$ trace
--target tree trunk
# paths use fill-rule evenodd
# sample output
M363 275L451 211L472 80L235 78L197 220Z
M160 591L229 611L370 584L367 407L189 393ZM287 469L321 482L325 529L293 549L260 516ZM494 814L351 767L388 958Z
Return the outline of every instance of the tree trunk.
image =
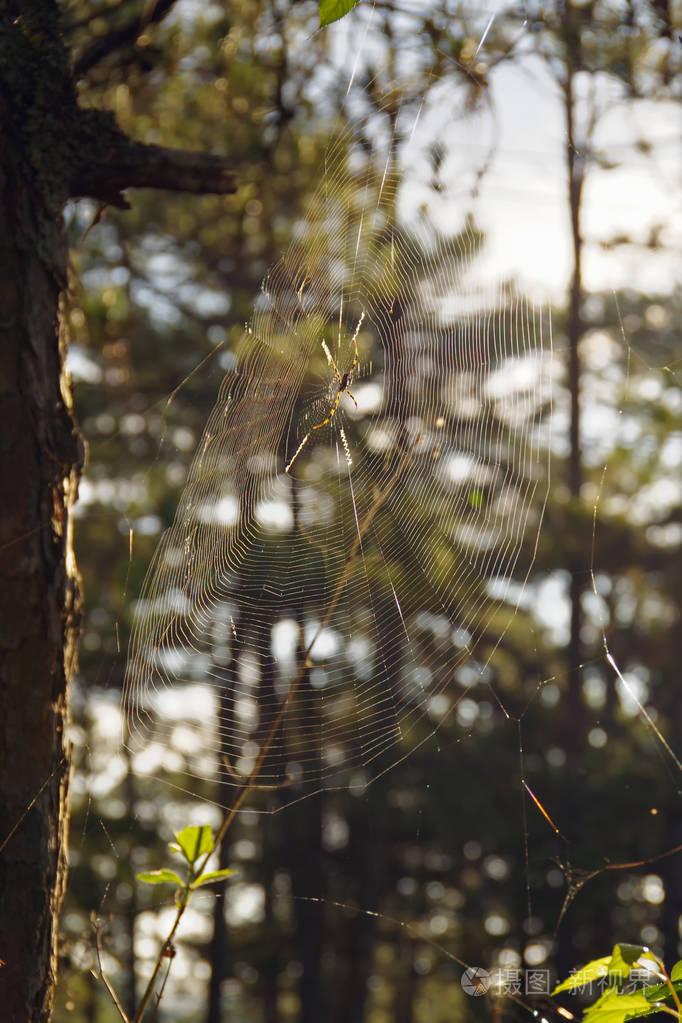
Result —
M309 901L310 897L317 899L324 896L325 876L321 844L322 824L322 797L316 793L287 808L287 826L285 834L285 856L291 879L294 915L296 923L295 949L302 966L299 994L301 1004L300 1023L318 1023L327 1016L322 1011L322 956L324 936L324 908L321 902ZM306 684L305 695L312 691ZM308 720L312 721L315 715L311 714Z
M206 1023L220 1023L222 1017L221 1008L221 995L223 982L229 975L229 948L227 928L225 917L225 899L228 893L225 886L221 885L216 889L213 910L213 934L210 943L208 957L211 969L208 1004ZM221 756L228 757L232 763L234 751L230 746L230 739L234 731L234 705L235 679L240 651L240 645L235 640L229 664L220 665L218 670L223 673L224 685L220 692L219 717L220 750ZM218 870L229 868L230 857L231 833L227 833L220 846ZM233 790L221 788L218 798L232 797ZM221 774L226 771L226 767L221 767Z
M61 213L69 197L86 196L125 207L122 188L146 186L226 194L236 188L225 158L165 150L128 141L108 111L78 108L74 77L60 31L60 10L55 0L0 0L0 829L0 1002L6 1023L40 1023L50 1018L57 967L57 920L65 888L69 755L67 735L69 682L75 667L80 608L78 577L72 545L72 513L83 456L82 444L73 418L70 385L65 369L66 333L64 292L67 278L67 253Z
M570 402L568 484L572 504L575 509L580 499L583 472L580 433L580 379L581 375L580 344L585 329L582 314L582 257L581 210L584 175L584 158L575 135L575 69L580 66L578 36L573 37L570 21L566 25L568 51L566 55L566 78L563 88L567 138L566 147L569 210L573 256L573 266L570 287L567 330L568 350L568 381ZM570 631L567 652L567 676L568 682L565 718L572 723L564 742L569 772L577 772L580 766L584 733L584 704L582 690L583 645L581 635L583 622L582 601L587 571L584 561L584 546L575 544L569 553L566 566L569 572ZM558 933L556 959L559 975L565 976L575 964L574 937L570 914L561 924ZM582 809L574 804L575 794L565 792L565 815L576 827L582 818Z
M137 1005L136 962L135 936L137 919L139 912L139 907L137 895L138 888L135 881L133 869L129 875L131 895L125 916L125 921L128 939L128 946L125 964L125 968L127 975L126 1010L132 1018ZM133 773L132 758L129 748L125 744L124 751L127 772L124 787L124 791L127 804L127 818L134 821L137 817L136 806L136 792L135 777Z
M381 906L389 883L389 866L386 854L387 824L384 814L379 814L377 804L369 801L364 794L349 810L350 838L343 855L343 862L345 899L363 909ZM328 1018L331 1023L363 1023L367 1018L368 982L372 972L377 937L377 918L364 912L357 912L344 922L340 938L335 943L341 949L336 979L336 996Z
M280 1018L278 1004L279 985L278 978L280 959L280 950L282 943L278 925L274 912L274 889L275 875L279 860L274 849L274 829L270 825L270 820L265 817L262 826L263 850L264 848L262 881L265 892L265 908L264 935L265 951L262 961L263 1011L263 1023L279 1023Z
M6 65L4 46L0 74L0 315L0 821L0 958L0 1000L7 1023L46 1022L51 1014L57 965L57 919L65 888L69 755L67 734L69 682L75 666L80 604L77 570L72 548L72 514L83 451L72 415L70 386L64 367L66 335L61 296L66 280L66 251L57 207L44 195L26 159L5 79L13 70Z
M322 843L323 809L323 793L311 794L288 808L283 853L290 874L294 916L296 924L295 949L302 968L299 992L301 1006L299 1023L318 1023L328 1015L323 1011L322 958L325 916L323 904L308 898L323 899L325 892L325 864ZM309 668L306 668L296 699L301 735L321 736L320 694L311 687ZM305 655L304 646L305 612L303 590L295 602L295 617L299 627L297 663L302 664ZM300 485L295 482L292 490L294 527L297 535L301 535L300 512ZM322 772L322 751L319 740L309 755L313 771ZM296 785L289 791L293 798L299 796Z
M225 194L234 190L233 178L224 158L147 146L128 140L107 110L79 108L71 63L60 33L60 12L55 0L0 0L0 829L0 1001L6 1023L39 1023L50 1018L57 966L56 927L66 879L66 798L69 785L69 745L66 738L70 680L75 668L80 615L80 591L72 541L73 512L84 449L73 418L71 388L64 367L66 340L63 294L66 282L66 250L61 214L67 199L85 194L105 203L127 207L122 188L146 186Z
M414 941L410 938L401 935L396 948L396 957L397 975L394 986L393 1005L393 1023L413 1023L414 1005L417 990L418 976L414 966Z
M567 75L564 93L567 130L568 193L573 257L573 268L570 289L567 332L568 338L570 414L569 435L570 447L568 473L569 492L574 503L579 501L582 483L582 459L580 435L580 382L581 368L579 347L584 331L582 312L582 239L580 222L584 168L584 157L578 148L575 138L575 108L573 55L569 54L567 62ZM582 717L582 644L581 639L582 617L581 601L586 573L583 555L578 558L573 554L568 565L570 576L570 635L568 652L569 706L570 720L576 725Z

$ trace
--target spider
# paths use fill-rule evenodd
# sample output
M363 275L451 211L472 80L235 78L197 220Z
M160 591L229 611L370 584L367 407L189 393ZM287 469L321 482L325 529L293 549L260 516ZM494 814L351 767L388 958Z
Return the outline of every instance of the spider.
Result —
M358 407L356 399L350 390L359 359L357 339L365 315L364 310L360 316L352 338L352 343L354 347L354 356L350 368L341 375L329 348L325 341L320 341L329 365L333 372L333 379L337 386L337 390L327 415L323 420L313 426L303 439L289 462L285 467L285 472L288 473L314 431L321 429L332 421L337 411L342 394L347 394L353 402L356 408Z

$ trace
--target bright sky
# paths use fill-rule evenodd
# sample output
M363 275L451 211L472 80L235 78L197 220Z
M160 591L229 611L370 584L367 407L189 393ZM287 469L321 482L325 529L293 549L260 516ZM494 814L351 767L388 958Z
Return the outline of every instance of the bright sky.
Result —
M609 158L622 165L608 172L591 166L586 179L583 213L583 231L586 242L583 282L588 290L636 286L641 290L672 290L682 238L681 180L682 134L679 130L679 110L670 104L627 109L614 98L613 106L605 114L596 138ZM490 174L483 180L479 215L489 233L488 258L491 268L503 275L516 274L530 285L558 297L566 286L572 265L566 195L565 138L560 101L556 87L538 58L530 58L523 69L509 65L496 72L493 83L493 96L498 115L499 149ZM665 226L661 238L667 248L659 252L629 246L605 250L599 243L619 235L644 242L656 223ZM636 154L633 145L640 138L652 143L652 155Z
M453 229L472 208L477 222L487 232L487 246L476 267L486 279L517 278L532 298L560 301L565 294L571 270L571 248L566 192L565 122L559 91L541 57L533 55L530 36L525 59L501 65L490 76L490 105L464 117L457 115L457 92L443 112L443 129L453 115L456 121L447 132L459 155L447 165L446 184L461 183L452 212ZM679 280L678 257L682 244L682 138L679 109L674 103L624 105L616 80L605 74L597 83L597 99L603 113L597 131L597 143L618 168L607 171L591 166L586 180L583 209L583 233L587 243L584 254L584 282L587 289L619 289L634 285L641 291L671 291ZM360 39L367 53L373 48L371 29L365 34L363 20L371 25L372 13L370 6L330 28L338 34L337 54L350 78L353 69L347 63L348 41ZM655 224L662 224L660 252L629 245L605 250L600 243L618 235L645 242ZM509 5L491 0L477 14L482 42L478 57L486 61L486 30L492 17ZM476 173L485 163L493 145L494 157L481 180L478 200L473 203L470 195ZM643 141L652 146L648 155L637 151L635 143ZM525 31L520 17L519 34Z

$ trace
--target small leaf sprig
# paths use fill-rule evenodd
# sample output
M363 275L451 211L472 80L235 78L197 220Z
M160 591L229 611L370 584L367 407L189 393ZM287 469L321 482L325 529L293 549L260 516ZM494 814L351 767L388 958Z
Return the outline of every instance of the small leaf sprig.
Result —
M102 963L102 938L100 921L95 921L95 951L99 974L123 1023L141 1023L151 999L155 994L155 1006L150 1018L149 1023L155 1018L175 954L173 940L192 893L198 888L221 883L238 872L229 868L205 872L205 868L208 860L217 847L210 825L195 826L187 826L175 834L175 840L169 843L170 850L182 856L185 862L184 877L175 870L169 867L138 873L135 879L147 884L173 884L176 889L174 897L176 912L173 924L160 952L139 1005L131 1018L127 1015L115 990L105 974ZM164 961L168 964L163 979L155 993L158 978Z
M138 873L135 878L141 882L154 885L165 883L175 884L177 888L175 899L176 905L186 904L192 891L204 886L219 883L234 875L238 871L228 868L206 872L202 871L208 858L215 849L214 837L209 825L187 826L175 834L175 841L169 842L169 847L173 852L180 853L186 861L186 875L184 879L174 870L167 868Z
M663 1013L673 1016L678 1021L682 1020L682 961L677 962L668 973L663 962L645 946L621 943L615 945L611 955L593 960L564 980L552 991L552 996L565 992L575 992L590 985L594 981L605 982L606 988L599 998L583 1012L582 1023L623 1023L627 1020L644 1018L655 1013ZM644 971L657 978L658 982L633 989L636 970ZM641 976L638 972L637 979L646 979Z

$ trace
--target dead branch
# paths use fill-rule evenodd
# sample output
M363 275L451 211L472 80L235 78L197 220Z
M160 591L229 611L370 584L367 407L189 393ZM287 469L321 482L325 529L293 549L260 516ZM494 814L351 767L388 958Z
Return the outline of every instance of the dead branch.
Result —
M142 144L121 136L119 144L107 154L109 158L82 164L78 169L71 186L72 196L93 198L111 205L125 208L129 205L121 193L128 188L154 188L198 194L230 194L236 190L234 174L227 159L222 156Z

